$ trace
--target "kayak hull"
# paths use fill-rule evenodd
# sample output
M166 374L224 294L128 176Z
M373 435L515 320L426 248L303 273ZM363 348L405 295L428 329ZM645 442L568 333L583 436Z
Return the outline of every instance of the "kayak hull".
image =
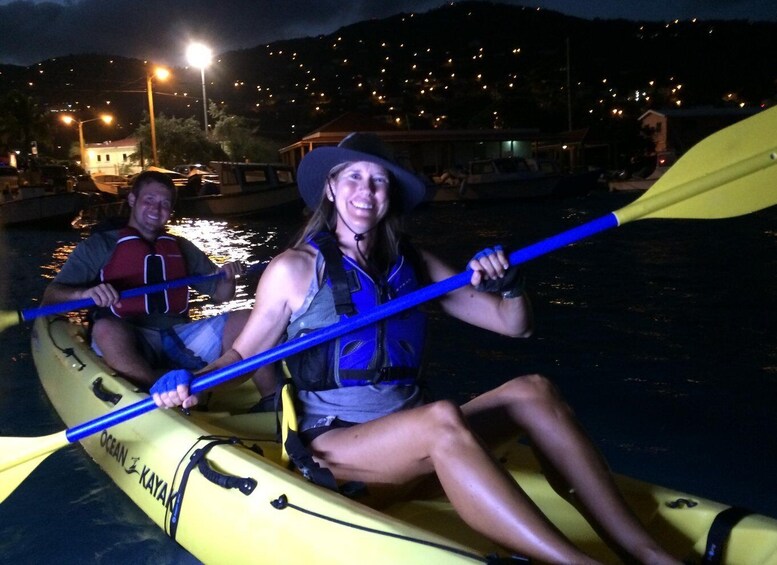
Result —
M304 562L393 564L400 563L478 563L491 553L508 557L508 553L462 523L445 497L408 498L375 507L312 484L283 463L274 414L248 414L247 409L259 400L251 382L212 394L206 411L155 410L83 439L80 444L116 485L160 527L197 558L206 563ZM40 380L54 408L69 428L146 399L147 395L117 375L91 352L80 326L63 317L38 318L33 326L32 351ZM653 535L678 558L697 563L704 552L711 523L727 506L680 492L620 476L615 477L626 500ZM573 542L589 554L606 563L620 562L571 504L552 490L527 446L514 441L494 453L532 499ZM777 520L750 514L733 527L725 545L724 564L777 564ZM193 455L205 452L203 465L190 465ZM235 483L238 488L225 488L209 479Z

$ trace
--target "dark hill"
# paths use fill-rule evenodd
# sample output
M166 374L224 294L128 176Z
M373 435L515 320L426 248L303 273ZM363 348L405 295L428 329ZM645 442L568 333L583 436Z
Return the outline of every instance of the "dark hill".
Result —
M420 14L405 14L353 24L330 35L284 41L221 54L217 63L206 71L208 98L253 121L259 132L290 137L301 135L347 111L358 110L406 128L537 127L550 131L566 129L570 114L574 128L609 122L619 110L618 119L631 122L650 107L713 105L756 105L775 102L777 73L770 56L777 51L777 24L740 21L688 21L667 23L577 19L555 12L487 2L460 2ZM97 55L63 57L28 67L1 66L0 90L21 89L57 111L75 108L110 109L118 116L117 136L131 134L146 109L144 61ZM193 69L174 69L171 83L154 83L156 111L179 117L202 116L200 73Z

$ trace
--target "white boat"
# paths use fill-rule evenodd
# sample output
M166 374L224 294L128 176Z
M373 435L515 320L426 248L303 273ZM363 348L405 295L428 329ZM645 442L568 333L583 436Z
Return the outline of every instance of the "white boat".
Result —
M152 167L148 168L170 175L178 191L178 197L175 207L175 217L217 218L255 215L270 211L277 211L284 208L301 209L302 203L295 180L293 168L288 165L267 163L211 162L211 168L215 173L203 175L196 189L189 177L175 171ZM79 211L70 224L77 229L84 229L109 218L128 216L129 210L125 200L121 199L87 207Z
M89 203L90 196L82 192L58 190L45 186L22 186L14 190L0 193L0 225L7 226L29 224L44 222L48 225L61 221L65 223L70 221L75 214Z
M438 186L433 201L466 200L494 200L551 197L585 195L596 187L599 171L587 171L580 173L568 173L562 170L558 163L552 160L526 159L519 157L504 157L474 160L469 163L466 176L459 186Z
M651 174L644 178L636 177L624 178L622 179L618 178L608 181L608 187L610 192L637 191L644 191L648 189L667 171L669 167L657 167Z
M202 178L202 189L196 194L187 194L185 188L180 190L176 210L177 216L200 217L220 217L250 215L286 207L302 206L295 179L293 167L281 164L268 163L212 162L210 166L216 176L217 183L212 183L208 177Z
M126 176L101 173L95 173L91 175L91 179L98 191L117 197L125 197L129 191L129 182Z
M677 157L674 151L660 151L650 158L649 166L653 169L649 174L635 175L628 176L624 174L608 181L608 187L610 192L634 191L643 191L648 189L676 162ZM651 169L649 167L645 173Z

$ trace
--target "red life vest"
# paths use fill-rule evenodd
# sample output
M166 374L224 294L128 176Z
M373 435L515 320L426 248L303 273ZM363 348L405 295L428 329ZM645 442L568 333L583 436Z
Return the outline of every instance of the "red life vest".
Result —
M185 261L177 239L173 236L163 232L153 243L146 240L134 229L129 227L121 230L113 253L101 271L100 276L102 282L110 283L119 291L150 284L154 284L185 277L187 273ZM161 313L175 315L185 314L188 310L188 301L189 291L187 285L151 294L123 299L117 304L110 308L117 317L128 318L153 313Z

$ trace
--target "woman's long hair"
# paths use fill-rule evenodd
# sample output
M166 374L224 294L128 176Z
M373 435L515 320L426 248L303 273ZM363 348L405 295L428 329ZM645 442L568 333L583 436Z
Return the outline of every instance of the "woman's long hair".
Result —
M400 207L398 190L395 184L393 176L389 172L390 177L389 208L388 212L375 229L375 242L370 259L371 263L381 271L385 271L388 267L396 261L400 254L400 242L402 234L402 223L399 211ZM352 163L344 162L332 168L327 175L326 186L322 188L319 203L293 243L293 247L298 247L306 243L315 235L323 231L334 233L337 221L337 213L334 203L325 196L330 183L335 182L340 172Z

